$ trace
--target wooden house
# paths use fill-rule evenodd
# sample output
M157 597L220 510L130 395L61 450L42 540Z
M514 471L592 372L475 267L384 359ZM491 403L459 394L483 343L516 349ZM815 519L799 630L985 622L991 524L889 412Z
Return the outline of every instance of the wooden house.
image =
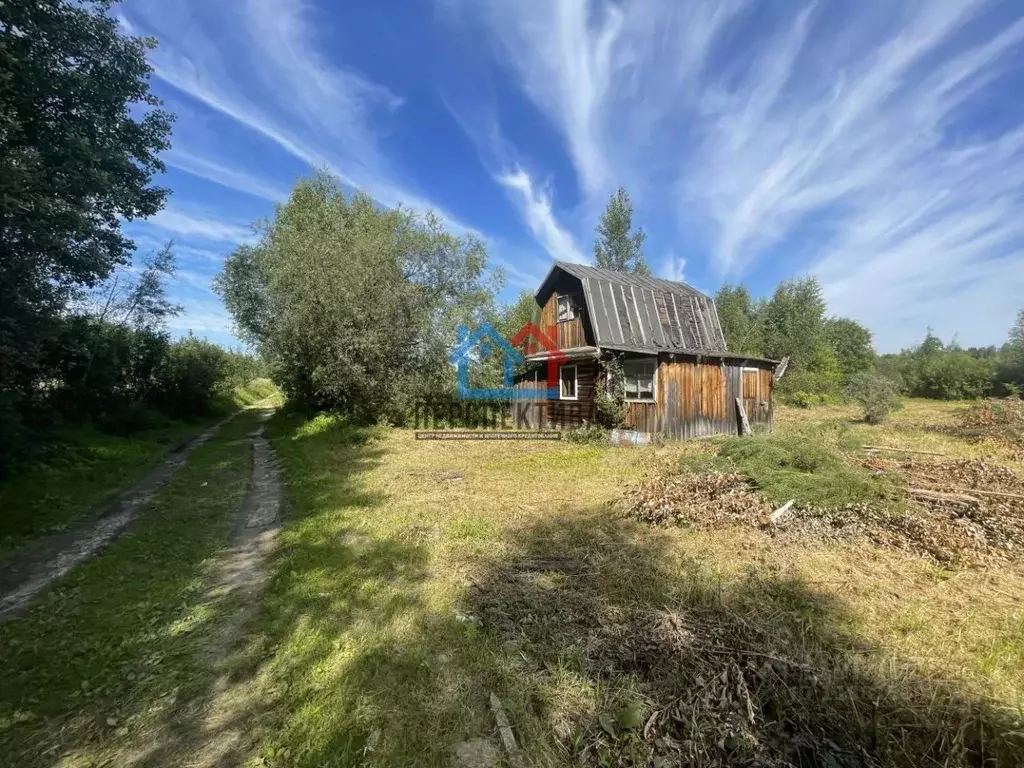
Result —
M740 433L739 397L753 429L771 426L775 361L729 353L713 299L683 283L558 261L536 291L536 326L559 350L553 351L532 338L522 350L528 363L516 379L516 387L550 392L544 399L517 401L514 407L517 426L532 428L569 428L597 420L597 393L600 388L623 394L627 429L679 438ZM557 388L548 382L551 355L557 355ZM618 387L612 388L610 372L623 377Z

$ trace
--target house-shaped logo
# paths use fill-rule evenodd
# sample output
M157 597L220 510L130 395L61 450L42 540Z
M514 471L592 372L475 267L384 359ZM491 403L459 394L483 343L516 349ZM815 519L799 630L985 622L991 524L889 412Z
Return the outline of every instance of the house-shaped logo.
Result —
M457 367L457 390L459 399L502 400L510 399L521 400L553 399L558 397L558 366L567 359L554 342L532 323L525 324L510 342L486 321L471 332L466 326L460 326L458 330L459 341L450 356L450 362ZM533 338L544 349L549 363L548 367L547 388L529 387L519 388L514 385L515 367L526 360L518 349L528 338ZM474 359L479 360L498 353L502 354L503 370L503 387L471 387L469 381L470 364Z

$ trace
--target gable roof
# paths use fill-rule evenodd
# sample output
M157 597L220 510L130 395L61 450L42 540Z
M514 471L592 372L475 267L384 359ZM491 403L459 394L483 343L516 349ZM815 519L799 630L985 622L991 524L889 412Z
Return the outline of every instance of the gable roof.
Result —
M556 262L536 293L539 301L551 288L560 271L577 278L581 281L596 346L609 349L639 352L678 352L691 354L726 353L726 343L714 302L710 297L684 283L566 262Z

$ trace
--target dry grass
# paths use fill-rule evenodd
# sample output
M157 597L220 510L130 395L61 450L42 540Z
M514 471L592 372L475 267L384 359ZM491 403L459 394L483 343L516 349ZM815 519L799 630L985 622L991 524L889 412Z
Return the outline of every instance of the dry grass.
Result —
M1024 572L1018 567L947 571L914 556L853 543L779 542L760 532L657 530L617 518L611 506L638 479L703 448L694 444L653 449L619 449L558 443L416 442L408 431L362 433L328 418L281 417L271 429L289 490L283 551L268 598L266 622L252 638L265 707L254 732L263 742L252 760L271 765L448 765L495 733L487 696L501 696L530 765L647 764L655 757L704 765L820 764L825 750L841 765L1014 765L1024 749L1012 734L1024 705ZM863 441L999 460L1003 455L923 427L952 419L955 406L913 403L890 424L878 428L849 422L853 414L832 408L780 412L779 432L840 431Z

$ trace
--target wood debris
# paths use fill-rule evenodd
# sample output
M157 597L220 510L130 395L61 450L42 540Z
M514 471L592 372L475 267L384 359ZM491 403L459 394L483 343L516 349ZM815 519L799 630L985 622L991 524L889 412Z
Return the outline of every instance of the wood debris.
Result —
M651 477L628 492L624 502L626 516L657 525L678 525L703 530L715 530L737 525L762 529L781 539L866 539L882 547L917 553L945 566L978 565L1024 560L1024 483L1010 468L975 460L890 459L868 458L863 466L876 471L895 474L905 479L907 500L895 510L861 503L826 509L791 504L776 508L754 491L741 474L673 475Z

